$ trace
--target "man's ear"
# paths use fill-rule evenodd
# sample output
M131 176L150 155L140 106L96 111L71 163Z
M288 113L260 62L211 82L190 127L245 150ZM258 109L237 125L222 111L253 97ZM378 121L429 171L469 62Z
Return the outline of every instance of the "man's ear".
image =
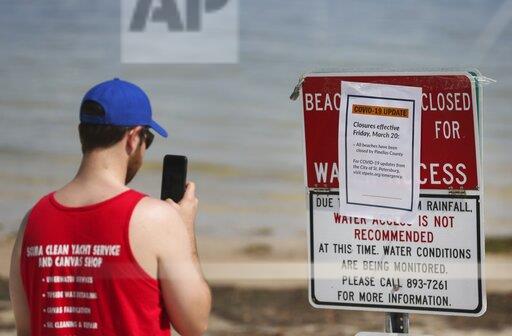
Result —
M140 132L141 132L143 128L142 126L138 126L134 128L129 130L126 135L127 140L126 143L126 151L128 155L132 154L136 151L142 140L140 136Z

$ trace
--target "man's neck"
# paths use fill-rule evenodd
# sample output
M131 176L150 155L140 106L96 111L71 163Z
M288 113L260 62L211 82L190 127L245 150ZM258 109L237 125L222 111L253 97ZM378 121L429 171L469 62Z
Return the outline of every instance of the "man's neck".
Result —
M78 171L73 181L79 184L96 185L106 187L125 187L127 163L119 154L112 150L94 150L94 151L84 154Z
M109 149L107 150L96 150L83 155L81 164L77 173L73 180L56 192L54 196L60 202L65 205L72 206L81 206L96 203L114 196L128 189L125 184L126 176L127 160L117 151Z

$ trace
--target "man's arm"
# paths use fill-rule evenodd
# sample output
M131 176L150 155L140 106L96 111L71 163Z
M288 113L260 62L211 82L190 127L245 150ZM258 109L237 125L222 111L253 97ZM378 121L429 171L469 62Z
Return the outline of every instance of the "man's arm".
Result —
M195 187L193 183L189 183L182 201L178 204L171 201L164 202L156 200L154 206L159 209L152 214L158 213L158 219L155 228L154 245L158 261L158 276L160 280L166 309L170 317L173 326L182 336L190 336L201 335L206 331L211 307L211 295L209 287L202 274L196 247L194 225L198 201L195 195Z
M23 286L20 269L20 261L23 237L28 215L28 213L21 223L12 253L10 270L9 283L10 297L15 319L15 322L18 336L30 336L30 313L26 296Z

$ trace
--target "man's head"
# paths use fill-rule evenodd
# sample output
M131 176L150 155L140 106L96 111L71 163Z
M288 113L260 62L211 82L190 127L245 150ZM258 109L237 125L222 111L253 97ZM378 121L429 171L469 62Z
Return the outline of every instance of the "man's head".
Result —
M148 97L140 88L133 84L118 79L114 79L97 85L87 92L82 101L80 112L80 119L79 132L83 155L94 152L107 151L117 154L116 158L126 163L126 183L130 182L142 164L144 152L150 145L154 137L149 128L153 129L162 136L167 137L167 132L151 118L151 108Z
M82 147L82 153L85 155L94 151L99 151L103 150L116 151L122 154L117 156L126 161L126 176L125 183L129 183L137 173L142 164L145 151L151 145L154 136L147 127L138 126L134 127L125 127L106 125L100 125L81 123L79 126L79 134Z

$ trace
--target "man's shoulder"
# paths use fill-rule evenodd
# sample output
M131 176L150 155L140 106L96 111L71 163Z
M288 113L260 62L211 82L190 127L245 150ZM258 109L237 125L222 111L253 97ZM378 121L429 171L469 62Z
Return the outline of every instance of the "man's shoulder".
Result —
M132 216L132 220L139 223L150 223L154 227L161 225L171 225L180 221L181 220L177 211L170 203L149 196L145 196L140 200L135 208Z
M134 210L131 217L129 234L135 247L142 244L142 245L152 250L156 255L160 255L161 251L172 241L180 237L181 227L183 227L182 220L177 211L172 205L164 201L146 196L139 201Z

